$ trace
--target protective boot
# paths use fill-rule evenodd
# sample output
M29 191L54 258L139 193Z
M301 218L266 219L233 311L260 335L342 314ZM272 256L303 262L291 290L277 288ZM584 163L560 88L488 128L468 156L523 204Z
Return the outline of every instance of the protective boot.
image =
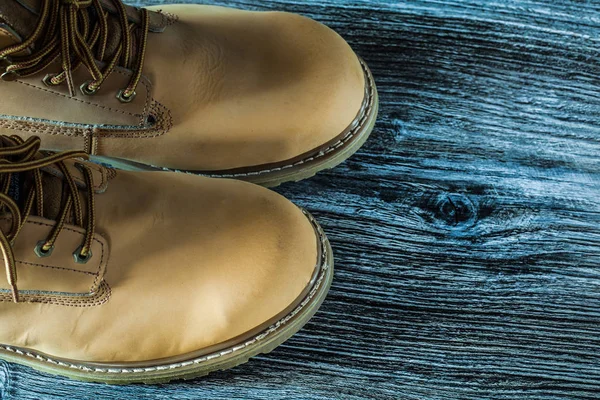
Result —
M176 5L139 9L123 5L120 0L0 0L0 56L2 60L0 90L0 133L42 137L42 148L58 150L82 150L105 163L127 170L166 169L247 180L269 186L310 177L319 171L337 165L359 149L373 128L377 111L377 95L373 78L366 65L339 35L317 22L294 14L275 12L251 12L204 5Z
M332 252L321 228L309 214L268 189L238 180L215 179L168 172L139 172L115 170L82 160L86 153L75 151L61 153L39 152L40 139L0 136L0 267L6 271L0 275L0 359L27 365L40 370L82 380L120 384L135 382L164 382L174 379L195 377L241 364L256 354L268 352L297 332L319 308L327 293L333 274Z

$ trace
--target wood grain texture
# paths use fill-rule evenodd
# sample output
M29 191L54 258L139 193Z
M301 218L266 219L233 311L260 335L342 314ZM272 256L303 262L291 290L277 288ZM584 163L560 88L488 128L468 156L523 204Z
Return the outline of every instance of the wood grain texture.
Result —
M564 399L599 399L600 393L600 64L599 59L600 5L591 1L518 0L308 1L247 1L218 2L249 9L278 9L302 13L330 25L347 38L371 66L378 82L382 104L381 118L372 138L359 154L340 167L306 182L285 185L279 191L316 214L333 241L338 269L330 297L308 327L276 351L239 368L195 381L161 386L112 387L74 382L41 374L27 368L0 362L0 399L333 399Z

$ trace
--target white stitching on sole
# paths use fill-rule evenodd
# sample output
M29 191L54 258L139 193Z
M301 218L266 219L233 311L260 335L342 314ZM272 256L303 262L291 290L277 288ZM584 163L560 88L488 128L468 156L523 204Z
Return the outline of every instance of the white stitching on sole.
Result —
M300 305L289 314L277 322L264 332L245 342L223 351L192 360L178 363L163 365L154 367L121 369L119 368L101 368L89 367L56 360L30 352L26 352L17 348L0 344L0 349L20 355L35 359L39 361L64 367L89 372L111 374L121 374L144 373L179 369L186 367L196 364L196 365L240 351L270 336L275 333L283 326L298 314L313 300L320 288L330 267L327 261L328 257L328 249L326 243L326 237L321 227L312 216L306 210L302 209L303 214L308 218L311 223L316 229L319 236L322 253L320 263L322 270L313 288Z

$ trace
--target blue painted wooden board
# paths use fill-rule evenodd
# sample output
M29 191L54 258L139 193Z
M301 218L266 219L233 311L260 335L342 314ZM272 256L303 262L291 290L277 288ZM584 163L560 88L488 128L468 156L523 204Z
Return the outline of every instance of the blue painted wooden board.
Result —
M42 374L23 367L0 362L0 398L5 399L385 399L599 399L600 391L600 4L589 1L519 0L307 1L236 1L213 2L252 9L278 9L299 12L331 25L346 37L373 68L380 89L382 104L381 119L372 138L358 155L339 168L302 183L285 185L279 191L315 213L326 229L334 245L338 270L330 298L307 328L275 352L236 369L194 381L160 386L115 387L78 383Z

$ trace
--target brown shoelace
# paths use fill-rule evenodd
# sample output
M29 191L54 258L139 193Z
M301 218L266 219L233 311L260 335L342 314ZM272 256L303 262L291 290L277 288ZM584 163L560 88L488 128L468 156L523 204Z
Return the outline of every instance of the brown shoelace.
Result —
M84 217L78 188L72 175L64 161L75 158L87 158L87 154L79 151L71 151L47 155L39 152L41 140L37 137L32 137L25 141L16 136L2 136L3 147L0 147L0 211L9 213L11 217L11 229L6 233L0 230L0 250L3 255L8 282L10 286L14 302L19 302L19 295L17 285L17 277L16 262L12 247L20 231L33 211L34 203L36 208L35 214L44 217L42 168L55 165L59 168L64 178L65 184L63 199L56 221L47 238L38 242L34 252L40 257L46 257L52 253L56 241L66 222L70 212L74 213L74 221L76 225L87 229L81 246L73 252L76 263L85 263L92 257L91 249L95 228L95 213L93 179L91 170L83 163L74 164L82 171L85 178L87 195L87 221L84 226ZM9 195L12 181L13 174L26 173L32 180L24 201L21 206Z
M0 60L5 60L9 64L2 76L3 80L12 80L33 75L42 71L60 57L63 72L55 75L48 75L43 81L48 85L60 85L66 81L71 95L75 96L75 90L72 72L83 64L89 71L93 79L81 85L82 92L87 95L92 95L98 91L105 80L114 70L117 65L133 70L134 72L127 87L119 92L117 96L122 102L130 102L135 96L135 91L141 78L146 51L149 28L149 12L141 8L141 19L137 49L137 57L132 56L133 35L138 25L129 22L126 9L121 0L110 0L116 8L122 36L119 46L110 59L106 55L109 33L108 14L103 8L100 0L42 0L42 7L38 22L30 37L19 44L0 50ZM34 48L30 55L17 55L25 50Z

